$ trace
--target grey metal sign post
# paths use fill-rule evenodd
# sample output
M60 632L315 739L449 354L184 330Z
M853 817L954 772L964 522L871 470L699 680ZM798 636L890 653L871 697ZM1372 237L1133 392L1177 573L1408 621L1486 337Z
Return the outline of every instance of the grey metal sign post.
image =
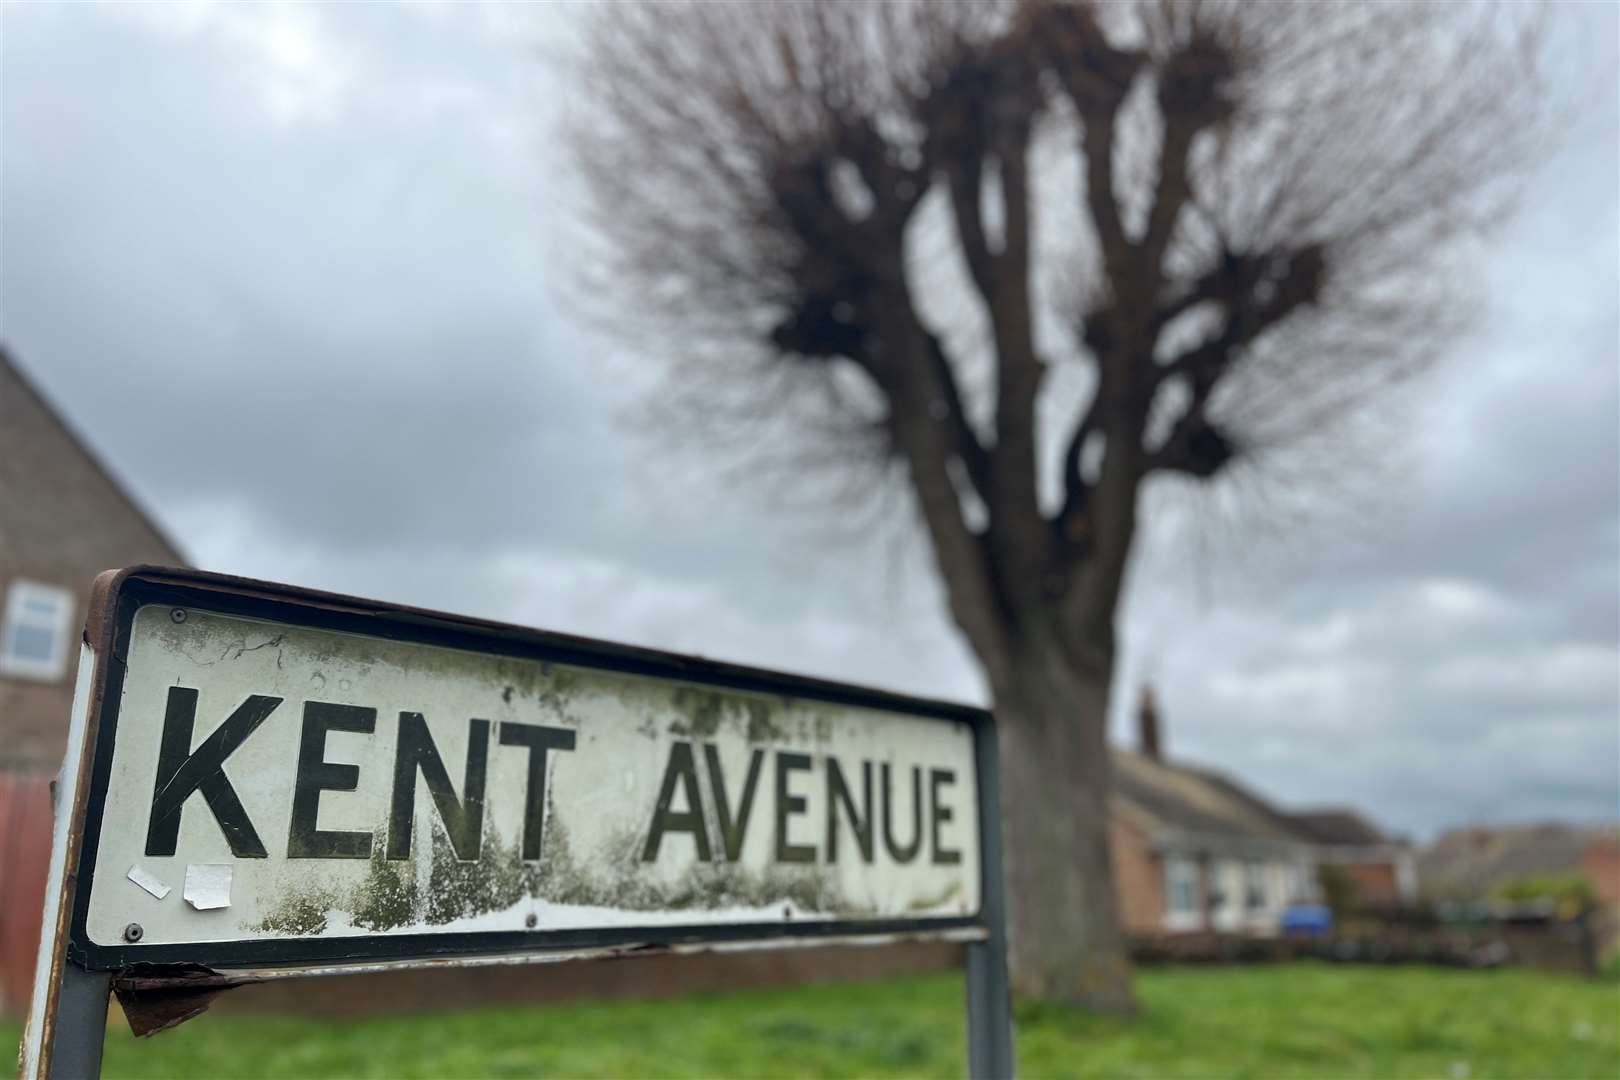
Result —
M243 983L406 968L546 963L623 954L926 940L966 946L969 1067L975 1077L1012 1075L994 727L984 710L271 584L157 567L103 574L93 594L58 802L40 962L20 1063L25 1078L97 1074L109 993L116 993L137 1034L160 1030L202 1012L213 995Z
M983 877L981 918L987 936L965 946L969 1075L974 1078L1011 1077L1016 1074L1007 962L1006 915L1001 833L998 752L994 729L987 724L975 748L980 790L981 873Z

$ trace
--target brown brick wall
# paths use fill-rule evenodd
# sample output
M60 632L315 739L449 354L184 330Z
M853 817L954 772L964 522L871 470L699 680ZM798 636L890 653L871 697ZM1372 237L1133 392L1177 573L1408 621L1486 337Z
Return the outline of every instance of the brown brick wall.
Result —
M1161 860L1149 847L1139 831L1116 818L1110 826L1113 868L1123 923L1128 933L1152 933L1162 931L1166 904Z
M102 570L138 563L179 564L183 559L124 493L0 350L0 606L11 581L21 578L67 589L78 597L73 623L83 625L90 583ZM36 772L55 770L63 752L77 651L72 650L65 675L49 683L0 675L0 769Z
M1336 864L1354 888L1354 898L1360 904L1375 907L1392 907L1398 905L1401 899L1398 891L1395 867L1390 861L1378 862Z
M51 811L49 781L43 776L0 771L0 1015L22 1014L30 994L43 915L44 894L51 848Z
M1620 907L1620 841L1603 838L1593 841L1587 848L1583 856L1580 868L1588 880L1601 904L1612 907Z

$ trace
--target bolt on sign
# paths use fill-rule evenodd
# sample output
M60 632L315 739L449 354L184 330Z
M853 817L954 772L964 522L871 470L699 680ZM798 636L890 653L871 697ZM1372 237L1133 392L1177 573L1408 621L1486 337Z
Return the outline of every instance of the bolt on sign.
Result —
M117 993L136 1032L156 1031L199 1013L217 992L252 981L408 967L543 962L629 952L940 939L968 944L971 1064L977 1075L1010 1072L1005 983L992 728L981 710L187 570L139 569L106 573L95 585L62 779L40 964L22 1058L24 1075L72 1076L96 1072L109 991Z

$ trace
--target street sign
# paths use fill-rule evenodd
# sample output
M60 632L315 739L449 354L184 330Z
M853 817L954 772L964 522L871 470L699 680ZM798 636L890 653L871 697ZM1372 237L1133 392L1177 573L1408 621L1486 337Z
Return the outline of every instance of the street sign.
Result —
M452 963L526 963L630 951L932 938L964 941L999 985L977 990L1006 1014L991 730L983 711L422 611L193 572L145 568L102 575L87 628L68 758L59 787L58 825L35 1005L24 1047L24 1074L86 1072L81 1059L64 1072L62 1018L116 986L130 999L277 978ZM998 1037L975 1033L976 1072L1007 1072L991 1059Z

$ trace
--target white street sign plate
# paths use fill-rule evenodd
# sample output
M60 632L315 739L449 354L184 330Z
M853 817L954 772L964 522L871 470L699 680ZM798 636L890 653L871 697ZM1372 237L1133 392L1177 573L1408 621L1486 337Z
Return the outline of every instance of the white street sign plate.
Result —
M237 963L489 952L593 943L885 932L969 925L980 915L980 821L974 717L873 694L669 657L517 632L484 634L469 620L379 619L289 600L150 587L125 591L118 615L122 667L104 689L84 855L92 870L81 889L74 934L83 951L108 963Z

